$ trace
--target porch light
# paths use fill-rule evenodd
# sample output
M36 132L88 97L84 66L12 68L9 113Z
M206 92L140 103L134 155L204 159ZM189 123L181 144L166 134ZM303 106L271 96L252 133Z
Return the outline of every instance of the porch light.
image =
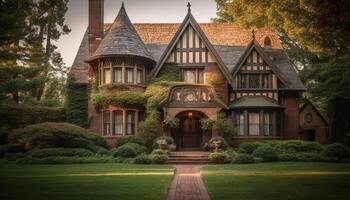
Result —
M192 118L192 112L188 112L188 117L191 118Z

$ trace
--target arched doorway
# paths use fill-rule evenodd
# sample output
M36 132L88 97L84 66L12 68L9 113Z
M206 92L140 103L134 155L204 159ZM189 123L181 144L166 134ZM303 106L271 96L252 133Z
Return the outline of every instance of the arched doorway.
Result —
M178 128L173 132L172 133L172 137L174 138L178 148L180 149L193 148L199 148L201 144L203 141L203 133L199 120L204 117L206 117L206 115L201 112L195 111L184 111L182 112L181 112L176 116L179 120L179 128Z

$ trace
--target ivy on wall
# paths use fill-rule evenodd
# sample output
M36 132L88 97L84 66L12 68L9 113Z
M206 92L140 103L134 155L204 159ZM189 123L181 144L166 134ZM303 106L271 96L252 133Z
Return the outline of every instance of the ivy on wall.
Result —
M88 123L88 116L87 112L88 108L88 91L87 84L74 84L72 75L69 75L67 86L67 91L66 112L66 120L71 123L86 128Z

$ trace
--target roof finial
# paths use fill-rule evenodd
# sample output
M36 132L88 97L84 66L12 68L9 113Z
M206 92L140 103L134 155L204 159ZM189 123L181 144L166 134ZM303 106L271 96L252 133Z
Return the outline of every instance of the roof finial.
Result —
M256 40L255 39L255 30L253 28L252 33L252 39Z
M124 8L124 1L122 1L121 9L122 8Z
M188 12L191 12L191 5L189 1L187 5L188 9Z

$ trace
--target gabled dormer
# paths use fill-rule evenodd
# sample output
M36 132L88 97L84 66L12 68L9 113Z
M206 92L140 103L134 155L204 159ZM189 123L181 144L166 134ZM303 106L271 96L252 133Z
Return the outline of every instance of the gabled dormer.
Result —
M260 45L255 39L254 32L253 34L253 38L251 42L246 49L241 58L231 73L233 78L233 91L230 96L231 101L236 100L244 96L264 96L274 100L278 101L278 90L287 86L288 82L286 78L282 75L278 68L273 64L273 58L269 57L264 50Z

